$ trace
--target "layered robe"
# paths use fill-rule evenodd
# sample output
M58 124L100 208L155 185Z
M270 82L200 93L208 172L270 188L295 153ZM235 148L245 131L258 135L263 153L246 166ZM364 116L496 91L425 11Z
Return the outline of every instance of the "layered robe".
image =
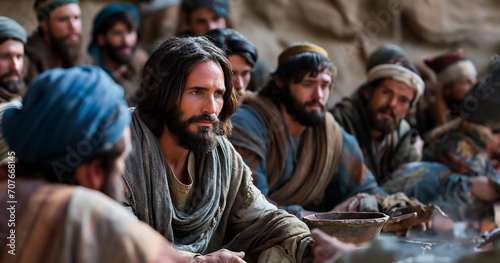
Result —
M283 206L301 206L309 210L318 211L328 211L346 199L359 192L386 194L377 185L372 173L364 165L361 153L354 137L348 134L336 123L331 114L327 113L324 122L318 125L307 127L299 139L298 150L293 144L295 139L290 136L287 125L279 108L268 98L260 95L250 93L245 95L243 103L238 109L232 119L234 129L230 139L233 144L240 152L253 171L256 185L272 200Z
M384 146L382 152L378 152L378 146L373 140L369 132L369 123L366 106L358 92L355 92L352 97L345 98L341 101L330 111L341 126L350 134L355 136L362 150L365 164L374 175L379 184L386 182L390 177L391 173L396 170L399 166L406 163L420 161L421 157L419 152L415 144L418 133L415 129L412 129L408 123L403 119L395 131L384 136L383 140Z
M91 263L134 262L184 262L188 261L172 248L171 244L159 234L147 225L139 221L131 215L118 203L99 192L85 188L53 183L35 179L23 179L19 178L10 181L4 180L0 182L0 237L0 262L87 262Z
M126 202L136 216L153 227L187 255L206 254L225 248L234 251L245 251L245 260L252 262L300 262L311 240L307 226L295 217L269 203L252 183L251 172L229 142L223 137L217 137L217 146L207 154L189 152L187 163L190 181L188 186L178 182L171 168L163 155L157 138L141 120L137 109L132 113L131 135L134 150L127 160L124 178L125 182Z

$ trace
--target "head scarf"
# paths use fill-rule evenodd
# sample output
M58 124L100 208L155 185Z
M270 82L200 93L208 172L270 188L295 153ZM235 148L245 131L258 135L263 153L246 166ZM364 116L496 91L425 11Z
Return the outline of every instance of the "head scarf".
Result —
M79 1L77 0L37 0L35 3L35 11L37 15L38 20L49 17L50 13L55 9L63 5L70 4L72 3L80 5Z
M278 58L278 66L280 65L289 58L298 54L307 52L311 52L318 53L322 55L327 58L329 58L326 50L319 46L314 44L305 42L306 43L295 43L291 45L281 52L281 53Z
M97 43L97 35L101 27L108 18L118 13L124 12L128 12L134 17L136 25L139 25L140 21L140 16L138 10L135 6L125 3L118 3L116 4L111 4L102 9L95 18L92 31L92 40L88 47L89 54L97 60L100 67L104 69L107 73L111 75L106 67L102 56L101 49Z
M15 21L7 17L1 16L0 17L0 39L15 39L20 41L25 44L26 44L27 40L27 34L24 28Z
M464 58L462 49L458 49L446 53L424 59L424 63L428 66L435 72L440 83L443 85L456 81L459 77L464 76L477 76L477 71L473 63L468 59Z
M485 75L469 90L464 99L460 114L466 120L477 124L490 126L496 129L500 129L500 57L496 55L490 65Z
M414 106L423 93L425 88L424 83L413 63L409 60L404 51L398 46L390 44L387 44L380 47L371 54L367 64L367 82L369 83L381 79L390 78L404 83L409 87L414 90L415 94L413 101Z
M189 14L196 10L197 9L202 7L207 8L211 10L218 15L227 18L229 14L229 5L228 0L183 0L182 4L182 8Z
M10 108L5 111L1 125L5 140L10 148L16 153L16 157L21 163L35 166L45 172L55 174L58 178L82 164L94 158L97 153L105 147L115 143L122 135L125 128L129 126L131 118L127 105L123 97L123 89L118 85L100 68L88 65L66 69L58 68L45 72L32 82L23 100L22 110Z

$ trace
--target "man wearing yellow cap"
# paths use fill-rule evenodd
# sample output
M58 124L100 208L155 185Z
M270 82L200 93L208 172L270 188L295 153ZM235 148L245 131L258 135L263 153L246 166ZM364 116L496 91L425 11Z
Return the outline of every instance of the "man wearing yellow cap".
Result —
M361 152L355 138L347 133L326 110L326 105L336 71L324 49L311 43L297 43L291 45L280 54L277 68L268 84L257 94L246 94L242 103L232 118L233 130L230 140L252 170L255 184L268 198L279 206L299 217L313 211L324 212L334 210L359 210L364 211L385 210L391 207L378 206L385 200L386 193L379 188L372 174L364 165ZM372 195L358 193L377 194Z

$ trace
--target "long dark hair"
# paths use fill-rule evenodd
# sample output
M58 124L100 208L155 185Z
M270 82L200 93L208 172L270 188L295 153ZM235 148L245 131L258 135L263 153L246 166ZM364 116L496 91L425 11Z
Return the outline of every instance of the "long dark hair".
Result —
M216 29L212 29L205 34L215 45L224 51L228 57L232 55L239 55L243 56L248 64L253 68L257 62L258 56L257 50L254 44L248 40L245 36L235 30L227 28L220 28Z
M292 83L300 83L307 73L311 72L311 76L315 77L326 69L331 69L332 80L336 78L336 68L327 57L315 52L305 52L293 56L287 59L280 64L275 72L271 74L271 78L267 84L262 88L259 94L271 98L276 105L280 105L286 99L287 93L287 87ZM278 77L284 84L284 88L279 88L275 82L274 77Z
M168 116L175 114L178 110L184 86L188 77L195 65L201 62L208 61L213 61L218 63L221 67L223 71L226 90L223 97L224 103L223 107L218 117L222 124L222 128L218 135L228 136L232 129L230 118L236 109L237 101L233 81L232 67L222 51L204 37L198 37L176 38L175 37L167 40L151 54L143 69L141 86L136 95L138 103L137 109L142 120L156 136L162 136L164 124Z

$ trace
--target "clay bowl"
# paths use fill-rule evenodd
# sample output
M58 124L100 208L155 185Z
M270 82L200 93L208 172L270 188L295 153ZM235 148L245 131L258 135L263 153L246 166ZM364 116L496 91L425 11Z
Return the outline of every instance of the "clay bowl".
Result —
M311 230L314 228L318 228L330 235L344 242L353 243L357 245L372 241L377 238L384 224L389 220L389 216L385 214L376 212L330 212L328 213L320 213L309 215L304 217L303 220Z

